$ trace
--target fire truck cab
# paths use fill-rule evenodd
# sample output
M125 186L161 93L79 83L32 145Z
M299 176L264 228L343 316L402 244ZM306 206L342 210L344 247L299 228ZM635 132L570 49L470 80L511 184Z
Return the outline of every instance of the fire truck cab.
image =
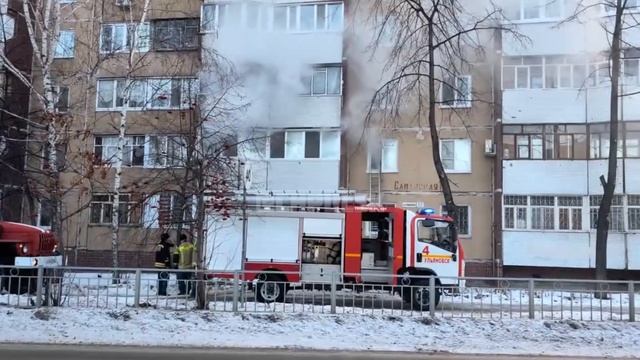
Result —
M207 242L208 268L212 270L245 270L245 280L256 282L256 296L259 301L283 301L287 289L306 282L317 284L336 282L347 284L389 285L389 289L407 289L401 292L405 301L418 305L423 309L429 304L424 304L425 296L416 289L428 286L429 279L415 276L435 276L438 288L457 286L464 271L463 251L458 241L452 219L446 216L438 215L430 209L414 212L393 206L350 205L333 211L279 211L272 208L249 211L245 220L239 215L216 224L209 232ZM243 238L245 239L246 258L242 258ZM438 289L437 302L441 293Z
M58 244L53 234L37 227L26 224L0 221L0 276L3 280L0 283L0 288L10 287L9 292L17 292L32 291L36 289L27 281L17 281L9 282L7 276L35 276L36 270L28 267L43 266L49 268L62 265L62 257L58 252L57 248Z

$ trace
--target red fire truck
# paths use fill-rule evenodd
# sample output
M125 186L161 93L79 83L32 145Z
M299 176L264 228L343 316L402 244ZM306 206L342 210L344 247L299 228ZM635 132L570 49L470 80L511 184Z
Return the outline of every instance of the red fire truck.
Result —
M464 275L463 251L450 217L436 214L431 208L415 212L392 206L349 204L340 208L326 209L322 211L309 207L291 209L280 206L262 206L258 209L247 210L245 219L238 215L221 222L213 222L207 240L208 268L212 270L245 270L245 280L255 282L257 300L265 302L283 302L287 290L305 283L323 284L331 282L334 275L340 276L336 280L341 283L388 285L390 289L400 290L405 301L421 309L428 308L428 279L420 276L436 276L437 288L459 286L458 278ZM440 295L439 289L435 294L438 303Z
M62 256L57 252L58 243L52 233L46 231L34 226L18 223L0 221L0 266L2 278L2 287L8 287L9 282L8 276L35 276L35 269L25 269L22 267L44 266L48 268L62 265ZM22 292L36 289L27 281L12 281L10 292Z

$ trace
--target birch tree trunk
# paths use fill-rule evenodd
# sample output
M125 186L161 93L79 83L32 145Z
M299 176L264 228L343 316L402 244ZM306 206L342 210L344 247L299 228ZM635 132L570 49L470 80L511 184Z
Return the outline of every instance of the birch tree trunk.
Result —
M111 234L112 256L112 265L115 270L119 267L119 263L118 259L119 255L120 206L120 200L122 181L122 174L124 151L127 123L128 108L130 99L132 83L132 74L135 70L135 58L137 43L137 35L140 25L145 22L149 9L150 0L145 0L140 20L137 24L134 37L128 54L127 71L124 81L124 88L122 109L119 111L118 139L115 162L113 167L115 171L112 192L112 211ZM123 211L128 212L128 205ZM117 275L116 271L114 278L116 282ZM117 92L117 83L116 86L116 94Z

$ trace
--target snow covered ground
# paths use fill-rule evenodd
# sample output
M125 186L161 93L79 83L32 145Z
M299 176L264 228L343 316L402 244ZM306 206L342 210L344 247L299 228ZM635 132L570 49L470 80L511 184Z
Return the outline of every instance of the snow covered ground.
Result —
M608 356L637 356L640 352L640 323L616 322L536 321L524 320L432 319L425 317L410 318L386 315L326 315L305 313L289 314L242 314L142 309L80 309L58 308L35 310L2 307L0 311L0 341L60 344L91 344L116 345L285 348L339 350L422 351L426 352L441 351L460 353L574 355L603 357Z

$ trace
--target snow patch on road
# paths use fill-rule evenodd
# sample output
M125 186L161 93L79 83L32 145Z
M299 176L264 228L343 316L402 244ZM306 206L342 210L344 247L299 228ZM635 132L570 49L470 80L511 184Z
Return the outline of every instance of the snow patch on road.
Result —
M537 321L514 319L504 320L411 318L385 315L345 315L341 316L316 314L245 314L167 311L148 309L74 309L56 308L35 310L31 309L5 309L0 310L0 341L58 344L87 344L155 346L285 348L331 350L419 351L430 352L440 351L460 353L571 355L582 356L637 356L640 352L640 323L615 322Z

